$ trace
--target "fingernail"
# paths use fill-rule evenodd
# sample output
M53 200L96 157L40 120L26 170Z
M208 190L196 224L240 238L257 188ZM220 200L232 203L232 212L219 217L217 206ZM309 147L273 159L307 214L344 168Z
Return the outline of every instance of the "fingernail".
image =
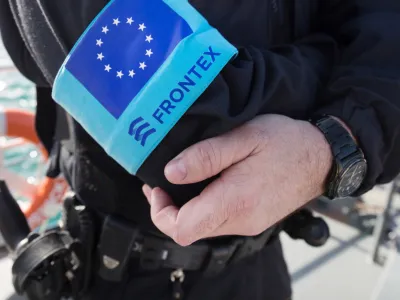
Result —
M186 178L187 174L187 170L185 165L181 159L175 159L168 163L165 169L165 176L168 178L175 178L179 180L182 180Z

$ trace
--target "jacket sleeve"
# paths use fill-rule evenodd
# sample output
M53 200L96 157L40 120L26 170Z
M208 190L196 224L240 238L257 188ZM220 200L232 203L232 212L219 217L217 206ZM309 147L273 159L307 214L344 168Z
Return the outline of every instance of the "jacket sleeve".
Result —
M25 77L39 86L48 86L48 84L26 47L24 42L20 34L9 5L9 0L0 0L0 27L1 37L5 47L15 66Z
M368 172L367 177L359 193L364 193L370 189L376 184L388 183L400 172L400 24L400 2L395 0L335 0L326 2L326 12L324 16L326 32L330 33L339 43L341 50L341 57L334 67L332 76L320 104L319 112L336 116L342 119L352 130L365 154L368 162Z
M172 129L141 167L137 174L140 179L152 186L160 186L172 195L178 201L185 201L197 195L205 186L205 182L193 185L178 186L168 183L164 177L163 170L167 162L187 147L201 140L224 133L238 126L260 114L269 113L283 114L295 118L306 118L313 109L317 95L325 85L337 53L336 41L331 36L317 33L303 37L295 42L265 49L250 47L240 48L238 57L225 67L223 71Z

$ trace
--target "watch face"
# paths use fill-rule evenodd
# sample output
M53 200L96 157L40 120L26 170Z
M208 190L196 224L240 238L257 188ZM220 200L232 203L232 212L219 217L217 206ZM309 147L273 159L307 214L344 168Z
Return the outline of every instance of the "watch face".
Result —
M338 197L347 197L351 195L358 190L364 179L366 173L367 163L363 160L354 163L350 166L342 176L337 190Z

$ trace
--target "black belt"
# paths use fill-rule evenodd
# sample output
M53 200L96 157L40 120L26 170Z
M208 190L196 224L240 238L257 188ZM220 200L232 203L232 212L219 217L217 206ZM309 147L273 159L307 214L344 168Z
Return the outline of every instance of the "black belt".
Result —
M255 237L243 237L233 238L224 244L220 245L207 241L201 242L185 247L180 246L172 241L147 232L143 232L130 223L114 217L109 216L104 219L98 247L101 262L99 274L103 279L111 281L121 281L124 274L128 263L134 258L139 259L141 268L148 270L155 270L159 268L164 268L179 269L193 271L202 271L206 275L213 275L218 273L223 270L226 266L233 263L262 249L271 238L275 230L270 229Z

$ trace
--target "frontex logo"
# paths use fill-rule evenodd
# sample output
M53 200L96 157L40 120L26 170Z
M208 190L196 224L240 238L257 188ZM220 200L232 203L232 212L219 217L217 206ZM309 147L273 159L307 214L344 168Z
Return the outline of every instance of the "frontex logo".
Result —
M156 132L156 129L151 127L150 126L149 122L145 122L143 123L144 119L140 117L137 118L131 122L128 133L130 134L128 135L134 136L134 139L139 142L144 148L147 139L150 135Z

